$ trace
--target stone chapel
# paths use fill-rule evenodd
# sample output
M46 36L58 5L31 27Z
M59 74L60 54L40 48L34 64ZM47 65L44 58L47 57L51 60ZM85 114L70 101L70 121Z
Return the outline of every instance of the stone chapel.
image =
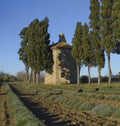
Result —
M71 45L69 45L66 41L63 33L60 33L59 37L59 41L51 46L51 47L53 54L54 65L53 66L53 72L52 74L46 73L45 74L45 84L52 84L54 85L59 84L76 83L77 79L77 74L76 69L77 71L76 64L76 63L74 59L71 54L71 49L72 49Z

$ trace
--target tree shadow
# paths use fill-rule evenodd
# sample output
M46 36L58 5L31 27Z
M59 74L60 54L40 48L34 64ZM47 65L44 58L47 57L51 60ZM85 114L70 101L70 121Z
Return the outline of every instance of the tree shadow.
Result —
M50 113L47 108L42 107L41 102L36 100L36 101L31 99L30 96L33 94L28 94L27 92L27 94L19 92L21 91L15 88L16 87L11 86L12 89L14 93L18 95L19 97L23 102L28 109L37 117L42 121L44 121L45 124L49 126L68 126L66 125L70 124L71 121L70 120L66 120L60 119L60 117L56 114ZM35 95L34 93L33 95ZM50 107L52 107L51 105ZM73 126L72 124L71 126Z

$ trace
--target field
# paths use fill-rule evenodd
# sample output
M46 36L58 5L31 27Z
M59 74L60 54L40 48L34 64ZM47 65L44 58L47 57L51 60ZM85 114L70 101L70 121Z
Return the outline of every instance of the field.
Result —
M110 85L104 84L100 86L95 85L95 84L90 86L88 85L60 85L54 86L48 85L44 85L30 84L17 82L15 83L7 83L1 84L0 89L0 126L55 126L120 126L120 84L114 84Z

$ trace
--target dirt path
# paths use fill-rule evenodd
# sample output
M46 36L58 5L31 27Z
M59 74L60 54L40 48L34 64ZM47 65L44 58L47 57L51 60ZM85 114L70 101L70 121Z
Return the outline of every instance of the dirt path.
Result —
M40 120L44 120L46 125L51 126L115 126L120 125L116 122L118 121L114 121L99 117L97 117L87 112L82 112L74 110L73 110L67 106L60 104L58 104L52 101L47 99L48 98L42 99L44 98L39 97L35 94L30 93L30 91L24 89L17 85L12 85L12 89L13 89L15 93L19 95L21 99L25 104Z
M5 85L3 84L1 84L0 87L0 126L13 126L12 118L11 117L13 116L10 116L10 112L8 107L6 95Z

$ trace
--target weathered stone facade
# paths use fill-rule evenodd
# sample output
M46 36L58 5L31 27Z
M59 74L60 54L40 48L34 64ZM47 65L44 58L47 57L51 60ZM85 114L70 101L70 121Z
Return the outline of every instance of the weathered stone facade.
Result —
M76 69L76 65L75 61L72 56L71 53L71 46L65 42L59 42L55 44L53 44L53 46L51 48L53 52L53 57L54 63L53 68L53 72L52 74L46 73L45 74L45 84L54 84L52 85L67 83L76 83L76 77L77 79L76 75L77 77L76 73L77 75Z

